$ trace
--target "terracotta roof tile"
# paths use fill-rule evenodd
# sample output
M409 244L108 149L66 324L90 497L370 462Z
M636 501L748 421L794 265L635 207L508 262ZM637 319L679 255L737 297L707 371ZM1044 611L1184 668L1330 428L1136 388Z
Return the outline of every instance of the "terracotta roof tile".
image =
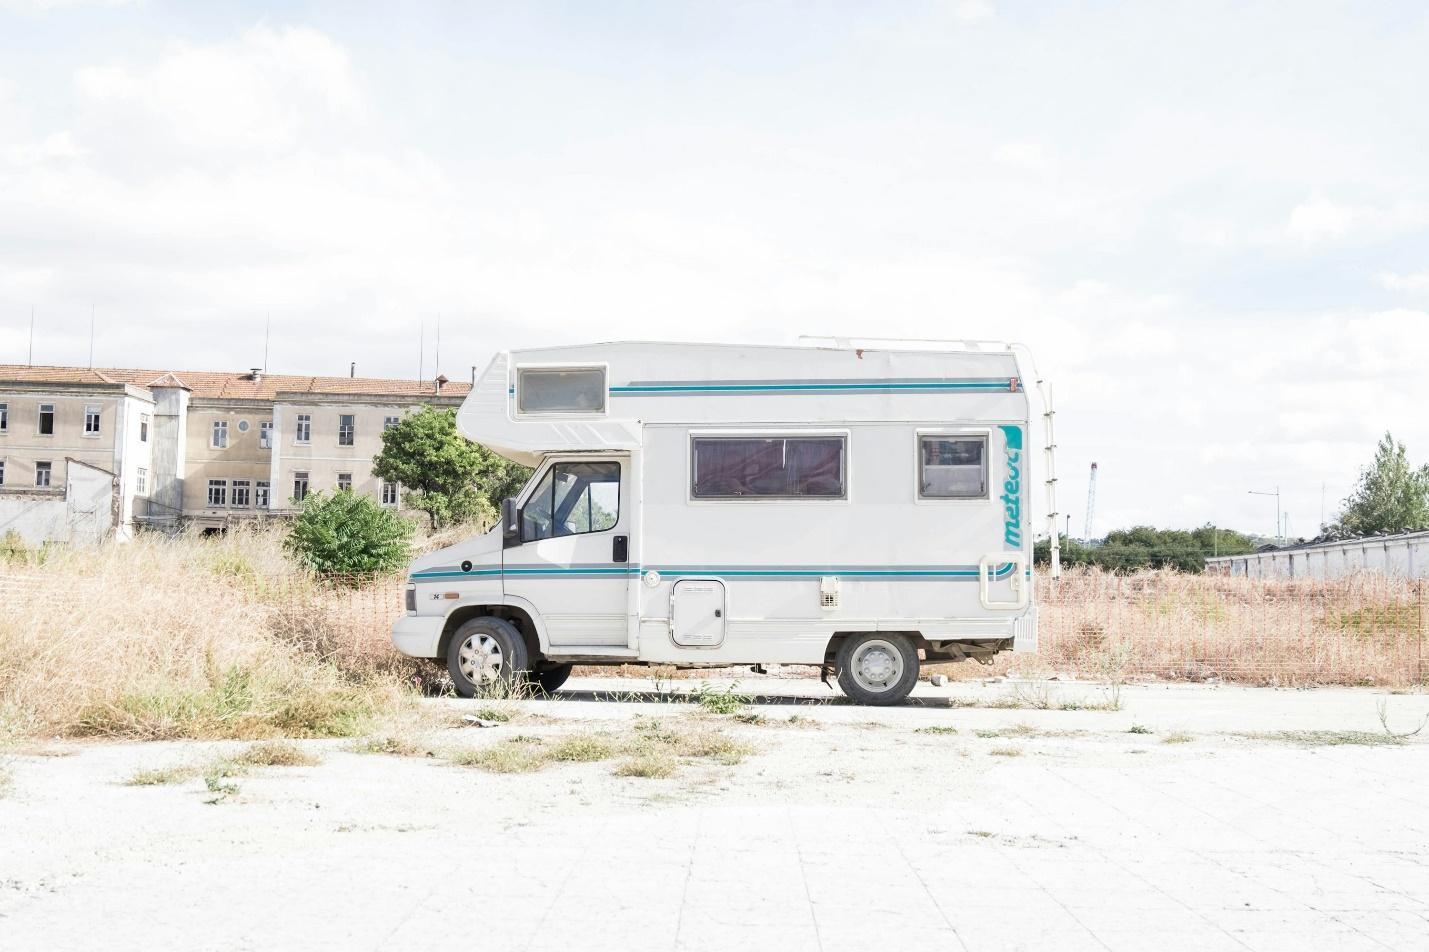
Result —
M435 395L435 383L431 381L373 378L327 377L300 375L263 374L256 380L247 372L149 370L126 368L90 369L86 368L0 364L0 382L11 381L34 383L129 384L144 388L159 386L185 386L197 397L216 398L273 400L279 392L305 393L319 395L375 395L412 397ZM463 396L471 389L467 383L447 382L441 389L442 396Z

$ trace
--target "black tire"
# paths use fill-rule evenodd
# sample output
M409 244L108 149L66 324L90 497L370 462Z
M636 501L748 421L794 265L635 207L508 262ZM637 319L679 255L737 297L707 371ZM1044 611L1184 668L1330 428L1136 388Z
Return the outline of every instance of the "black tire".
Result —
M447 668L458 694L470 698L494 688L512 693L520 689L530 668L528 648L520 632L510 623L502 619L487 616L470 620L459 627L452 637L447 652ZM485 653L488 658L493 647L499 654L499 661L493 669L486 669L489 676L481 685L468 672L477 673L475 664ZM473 657L464 660L463 649L470 647Z
M919 662L916 648L908 637L900 634L872 632L846 637L840 646L835 658L839 684L844 693L855 703L876 706L892 705L903 701L916 685L919 674ZM855 664L862 666L862 673L856 673L854 669ZM878 677L886 671L887 678Z
M547 666L531 675L531 679L545 694L551 694L555 692L567 681L571 674L573 666L569 664L558 664Z

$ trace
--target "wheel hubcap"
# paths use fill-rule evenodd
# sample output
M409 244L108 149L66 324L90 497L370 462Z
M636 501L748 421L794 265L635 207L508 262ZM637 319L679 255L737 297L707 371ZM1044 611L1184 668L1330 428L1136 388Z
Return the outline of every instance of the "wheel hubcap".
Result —
M459 667L463 675L474 684L479 684L497 680L501 675L504 658L499 643L489 634L479 633L468 637L463 643L459 652Z
M891 643L880 639L863 644L855 651L851 666L854 679L864 689L875 692L880 692L888 689L900 680L904 668L902 656Z

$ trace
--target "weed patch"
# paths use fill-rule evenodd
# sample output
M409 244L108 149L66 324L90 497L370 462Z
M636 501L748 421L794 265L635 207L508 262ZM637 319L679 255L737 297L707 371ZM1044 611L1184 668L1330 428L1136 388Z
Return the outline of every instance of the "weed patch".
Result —
M321 762L319 757L288 741L274 740L254 743L235 758L242 763L254 766L315 766Z
M703 682L699 687L695 697L696 703L707 713L719 715L731 715L739 713L742 708L752 702L751 696L735 692L733 684L722 690L717 690Z
M1299 730L1294 731L1260 732L1246 732L1233 735L1248 739L1279 742L1308 747L1333 746L1398 746L1404 743L1403 739L1389 734L1357 731Z

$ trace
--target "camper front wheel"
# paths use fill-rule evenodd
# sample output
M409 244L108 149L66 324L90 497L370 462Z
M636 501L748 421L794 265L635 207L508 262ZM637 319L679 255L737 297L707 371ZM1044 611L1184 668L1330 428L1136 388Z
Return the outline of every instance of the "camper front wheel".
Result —
M530 667L527 645L519 632L510 622L494 617L480 617L463 623L452 637L447 653L448 669L455 688L460 695L469 698L499 685L514 689Z
M899 634L866 633L846 638L840 646L835 658L840 686L846 695L856 703L868 705L889 705L898 703L908 696L918 680L919 663L916 649L907 637Z

